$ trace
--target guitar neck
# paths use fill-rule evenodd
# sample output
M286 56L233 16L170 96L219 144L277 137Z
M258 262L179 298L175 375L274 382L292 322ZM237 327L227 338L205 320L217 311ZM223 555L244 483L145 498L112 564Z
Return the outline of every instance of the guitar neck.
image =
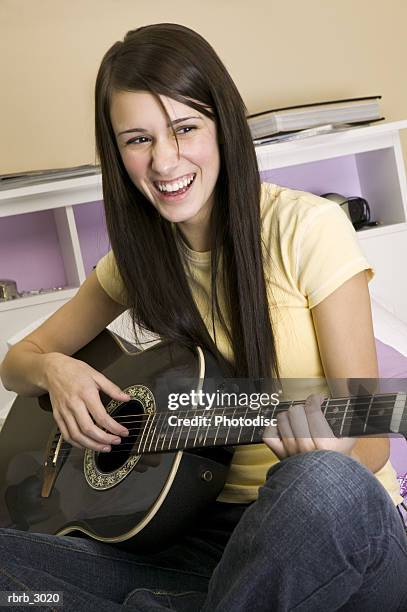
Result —
M215 446L241 445L261 443L267 425L273 424L279 412L287 410L292 405L304 403L304 399L288 402L281 402L275 406L264 406L255 410L246 406L226 407L209 409L194 407L181 410L155 413L147 418L140 436L134 450L137 454L173 451ZM335 437L359 437L365 435L392 433L407 435L407 393L401 392L339 398L327 398L321 405L321 409Z

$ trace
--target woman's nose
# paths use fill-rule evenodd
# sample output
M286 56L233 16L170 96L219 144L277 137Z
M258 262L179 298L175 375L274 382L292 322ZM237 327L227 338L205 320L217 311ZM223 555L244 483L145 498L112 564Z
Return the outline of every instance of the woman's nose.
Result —
M166 176L170 175L171 173L177 166L179 161L179 154L177 146L177 143L174 138L169 138L154 144L152 154L152 169L159 174Z

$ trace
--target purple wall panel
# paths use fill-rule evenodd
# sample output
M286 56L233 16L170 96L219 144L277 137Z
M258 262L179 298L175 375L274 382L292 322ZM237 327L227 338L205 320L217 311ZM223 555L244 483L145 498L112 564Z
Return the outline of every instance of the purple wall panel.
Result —
M53 211L42 211L34 213L30 213L1 218L0 223L0 278L10 278L15 280L19 291L53 287L66 285L66 279L63 261L59 246L58 238Z
M362 195L360 192L360 185L357 170L355 156L345 156L316 162L301 164L284 168L268 170L261 172L261 177L263 181L274 183L279 185L310 192L319 195L330 192L336 192L346 196L355 195Z
M88 204L81 204L74 207L74 212L85 269L86 274L88 275L101 257L109 250L109 241L106 228L103 206L103 202L95 202Z

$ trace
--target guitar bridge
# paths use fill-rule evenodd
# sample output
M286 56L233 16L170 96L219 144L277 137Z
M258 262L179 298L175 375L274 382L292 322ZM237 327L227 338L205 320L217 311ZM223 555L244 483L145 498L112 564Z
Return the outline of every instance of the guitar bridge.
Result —
M50 440L47 447L46 456L43 466L43 481L41 493L41 497L46 498L50 496L58 474L62 464L60 457L60 453L63 442L62 434L57 430L53 437Z

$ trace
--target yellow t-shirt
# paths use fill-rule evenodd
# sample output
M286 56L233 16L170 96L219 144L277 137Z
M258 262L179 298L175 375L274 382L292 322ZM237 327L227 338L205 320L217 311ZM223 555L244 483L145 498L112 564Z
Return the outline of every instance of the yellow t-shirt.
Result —
M329 392L326 385L311 313L311 309L333 292L347 280L362 270L367 270L368 279L372 279L374 273L359 248L353 226L338 204L308 193L263 182L261 193L262 238L264 243L266 280L269 294L270 313L274 334L281 378L320 379L319 390ZM248 502L257 498L258 488L264 483L267 471L279 458L264 444L236 447L226 485L218 499L229 502ZM186 269L193 295L205 324L212 336L210 289L210 252L194 252L182 240L178 246L189 264ZM111 251L97 265L96 271L99 282L110 297L122 304L126 304L125 291ZM376 475L396 503L402 501L395 472L388 461ZM218 321L215 317L216 342L219 349L228 360L233 359L231 347Z

